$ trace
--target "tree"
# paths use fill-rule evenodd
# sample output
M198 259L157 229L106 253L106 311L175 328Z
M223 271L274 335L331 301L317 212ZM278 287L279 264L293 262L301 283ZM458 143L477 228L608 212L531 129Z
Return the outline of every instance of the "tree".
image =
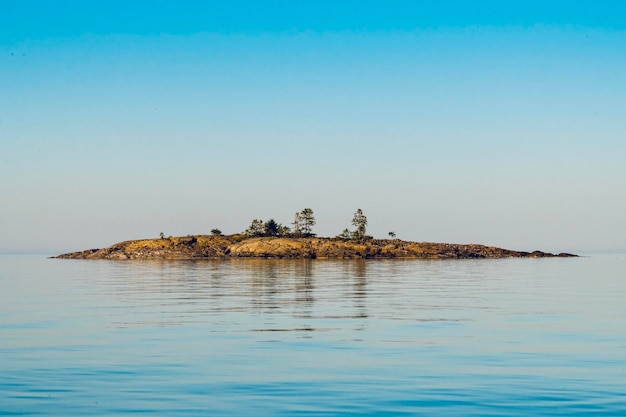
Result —
M215 228L211 230L211 234L214 236L218 236L222 235L222 231L216 228Z
M295 212L294 222L292 223L293 227L294 235L295 236L297 237L302 235L303 233L303 223L302 214L298 212L296 214Z
M273 219L269 219L263 226L263 235L266 236L278 236L279 234L280 229L280 225Z
M165 238L165 236L163 232L160 232L160 238L163 239Z
M302 224L302 230L307 237L313 235L312 231L312 227L317 223L313 215L313 210L309 208L305 208L300 213Z
M367 223L367 219L360 208L355 212L352 223L356 228L355 235L356 239L363 239L365 236Z
M244 232L244 234L250 237L261 236L264 234L264 225L263 221L258 219L254 219L250 225Z
M293 223L291 223L293 226L293 232L295 237L302 236L309 237L314 235L312 232L312 227L317 223L313 215L313 210L309 208L305 208L300 212L295 214Z
M395 239L396 235L396 232L395 231L391 231L387 234L393 239Z
M289 236L291 233L291 229L287 226L285 226L281 224L279 224L278 231L278 236L282 236L281 237L285 236Z
M349 230L348 228L344 229L340 235L337 236L341 239L347 240L351 240L354 236L354 233Z

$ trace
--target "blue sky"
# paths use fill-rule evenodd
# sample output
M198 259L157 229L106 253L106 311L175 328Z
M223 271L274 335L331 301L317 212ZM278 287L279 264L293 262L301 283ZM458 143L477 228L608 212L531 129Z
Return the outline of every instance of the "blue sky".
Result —
M0 226L0 252L56 252L106 246L117 241L136 238L207 233L216 226L229 234L243 230L254 217L289 223L295 212L309 206L316 212L318 234L332 237L348 226L355 210L361 207L369 219L369 233L382 238L391 230L407 240L489 244L516 249L589 252L626 250L625 227L626 133L626 3L619 1L576 2L416 1L121 2L77 1L18 2L0 1Z

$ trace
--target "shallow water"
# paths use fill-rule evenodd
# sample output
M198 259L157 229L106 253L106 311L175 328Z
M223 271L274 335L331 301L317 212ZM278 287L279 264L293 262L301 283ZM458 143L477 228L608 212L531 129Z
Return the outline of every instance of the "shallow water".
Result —
M150 261L125 262L46 259L39 256L0 256L0 415L124 415L136 413L162 415L481 415L521 416L536 415L626 415L626 255L601 255L589 257L560 259L312 261L308 260Z

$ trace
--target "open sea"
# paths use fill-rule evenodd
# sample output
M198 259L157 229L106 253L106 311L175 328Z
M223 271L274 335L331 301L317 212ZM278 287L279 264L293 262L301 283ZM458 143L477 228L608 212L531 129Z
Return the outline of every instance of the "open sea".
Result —
M0 415L100 416L151 415L176 416L325 416L329 415L486 416L626 416L626 254L570 258L479 260L346 260L106 261L48 259L43 256L0 256Z

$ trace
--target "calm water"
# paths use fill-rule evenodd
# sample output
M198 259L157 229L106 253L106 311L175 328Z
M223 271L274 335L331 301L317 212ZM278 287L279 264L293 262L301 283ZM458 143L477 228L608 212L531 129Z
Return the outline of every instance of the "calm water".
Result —
M504 416L553 415L626 415L626 255L606 255L572 259L526 259L446 261L268 261L136 262L53 260L35 256L0 256L0 415L128 415L133 413L167 415L500 415Z

